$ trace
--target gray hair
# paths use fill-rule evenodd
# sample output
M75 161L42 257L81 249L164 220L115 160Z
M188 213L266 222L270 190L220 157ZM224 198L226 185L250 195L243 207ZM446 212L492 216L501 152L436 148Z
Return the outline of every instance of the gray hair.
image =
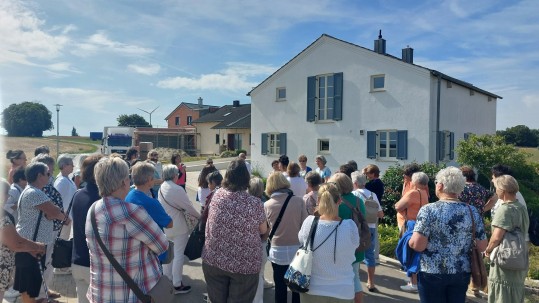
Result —
M435 179L437 183L443 184L443 192L449 194L454 194L458 195L464 190L466 180L459 168L453 167L448 167L443 169L438 172Z
M137 162L131 169L131 173L132 179L134 184L138 186L143 185L150 181L154 176L155 172L155 168L153 164L146 162Z
M58 157L57 162L58 167L61 171L64 167L65 166L74 164L73 163L73 158L71 155L67 154L62 154Z
M418 184L427 186L429 181L429 179L428 175L423 172L417 172L413 174L411 180L413 184Z
M165 181L173 180L175 176L177 176L179 172L179 170L177 166L172 164L168 164L168 165L163 166L162 173L162 179Z
M32 183L36 181L38 177L39 174L43 174L43 175L47 174L47 173L49 169L47 165L45 163L41 162L32 162L26 166L25 169L25 176L28 183Z
M39 154L32 159L31 162L38 162L43 163L47 165L54 166L55 163L55 159L51 156L48 154L43 153Z
M355 171L351 173L351 178L353 182L354 183L360 188L364 188L367 182L368 181L366 176L359 171Z
M252 177L249 182L249 186L248 191L249 194L258 198L262 197L264 190L264 184L262 179L258 177Z
M125 184L123 183L129 176L129 168L127 164L123 159L116 157L104 157L95 165L94 172L95 179L98 187L100 196L103 197L110 196L112 193L121 188Z
M326 159L323 155L317 155L315 158L315 160L318 159L325 165L327 164L327 160Z

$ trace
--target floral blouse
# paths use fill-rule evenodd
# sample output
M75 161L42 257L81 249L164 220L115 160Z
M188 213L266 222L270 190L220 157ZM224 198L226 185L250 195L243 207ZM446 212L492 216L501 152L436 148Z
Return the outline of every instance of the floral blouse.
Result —
M469 208L467 204L463 203L443 201L439 201L424 206L421 208L417 217L414 232L418 232L429 239L425 251L421 254L420 265L420 271L433 274L451 274L467 272L471 272L470 265L469 253L472 243L472 223L469 209L471 209L473 214L476 229L475 236L477 240L485 240L486 236L483 222L478 210L473 207Z
M492 196L492 193L479 184L477 183L466 183L463 192L458 196L459 200L468 204L476 207L482 215L484 211L484 206L489 198Z
M0 244L0 292L7 290L9 287L13 270L14 270L15 260L15 253L8 248L7 246ZM13 218L10 214L4 213L4 215L0 215L0 230L10 225L14 225Z

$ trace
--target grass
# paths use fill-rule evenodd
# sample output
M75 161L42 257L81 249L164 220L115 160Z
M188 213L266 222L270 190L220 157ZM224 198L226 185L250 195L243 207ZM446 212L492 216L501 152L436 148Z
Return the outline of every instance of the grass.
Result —
M532 157L528 158L528 162L533 163L539 163L539 148L525 147L519 147L518 149L527 153L531 154L531 156Z

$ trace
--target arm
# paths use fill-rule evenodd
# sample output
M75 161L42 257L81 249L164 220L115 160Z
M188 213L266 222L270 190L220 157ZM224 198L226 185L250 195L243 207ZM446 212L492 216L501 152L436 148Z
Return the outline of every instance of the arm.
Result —
M373 199L378 203L378 210L377 217L380 218L380 219L384 217L384 213L382 209L381 204L376 194L377 193L375 193L371 191L372 195L373 195Z
M181 186L177 185L172 185L169 189L162 192L164 198L166 198L168 202L175 206L185 210L188 213L200 219L200 214L195 208L187 195L186 191ZM174 195L170 194L174 189Z
M496 203L498 199L498 198L497 194L494 193L484 206L483 208L484 212L488 211L492 209Z
M428 242L428 238L418 232L414 232L411 238L408 243L410 247L416 251L421 252L425 250L427 246Z
M396 211L400 213L404 211L408 207L408 203L412 200L412 194L416 193L414 192L416 191L410 191L401 198L395 205L395 207Z
M60 208L55 205L50 201L47 201L47 202L40 204L36 206L35 207L44 213L45 217L49 220L58 220L62 221L66 220L65 225L67 225L70 223L70 219L63 213L61 212Z
M8 247L11 251L18 252L27 252L44 255L46 251L46 246L42 243L37 243L26 239L20 236L13 225L9 225L4 227L0 230L1 232L2 244Z
M149 247L150 250L159 255L165 252L168 247L168 241L165 234L142 206L132 205L128 205L128 212L125 222L125 227L128 235L142 242Z
M492 235L485 250L485 256L489 256L493 249L499 245L503 239L506 230L494 226L494 228L492 232Z

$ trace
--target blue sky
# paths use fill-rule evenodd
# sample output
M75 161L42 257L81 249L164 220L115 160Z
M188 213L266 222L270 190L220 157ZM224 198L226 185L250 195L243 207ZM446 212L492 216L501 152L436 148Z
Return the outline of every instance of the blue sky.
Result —
M90 131L102 131L103 126L116 125L119 114L139 114L149 120L149 115L136 108L149 111L159 106L152 116L154 127L165 127L164 118L181 102L196 102L202 96L205 104L218 105L231 104L233 100L250 103L246 93L324 33L371 49L380 28L387 43L387 52L399 57L402 49L408 45L414 48L414 63L445 73L503 97L498 103L497 128L502 129L520 124L539 128L539 27L539 1L476 0L472 1L394 0L360 1L353 0L195 1L142 1L60 0L40 1L0 0L0 99L3 109L10 104L25 101L39 101L50 109L56 125L56 114L53 104L62 104L60 115L60 135L70 135L72 127L76 127L80 135L88 135ZM56 134L55 129L45 134Z

